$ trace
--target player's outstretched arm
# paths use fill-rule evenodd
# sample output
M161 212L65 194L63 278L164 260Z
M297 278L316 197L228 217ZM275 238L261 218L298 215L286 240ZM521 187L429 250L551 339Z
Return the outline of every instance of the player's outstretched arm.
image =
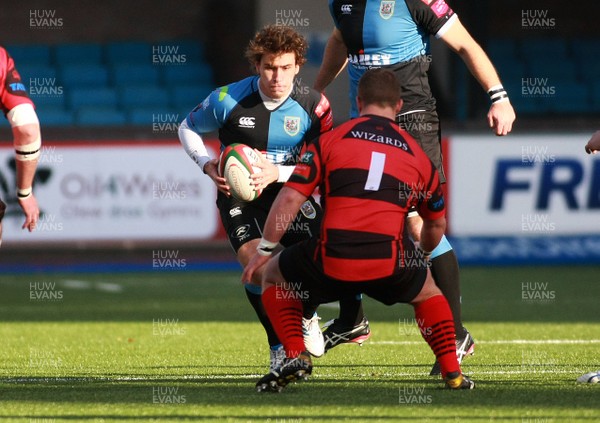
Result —
M341 32L335 27L326 45L324 52L323 60L313 86L313 88L322 93L325 89L339 74L343 70L347 63L347 49L342 37Z
M589 154L594 154L598 153L599 150L600 152L600 129L593 134L591 138L588 142L585 147L586 152Z
M516 117L514 110L502 85L499 77L490 59L479 45L473 38L459 20L457 19L440 38L446 44L462 58L471 73L483 88L490 96L492 103L487 116L488 123L496 135L501 136L506 135L511 132L513 123Z

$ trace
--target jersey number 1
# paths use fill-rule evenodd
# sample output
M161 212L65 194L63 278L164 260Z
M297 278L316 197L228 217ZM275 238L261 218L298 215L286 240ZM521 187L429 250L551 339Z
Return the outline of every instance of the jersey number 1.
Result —
M380 185L384 169L386 157L385 153L372 152L368 175L364 190L375 191L379 190Z

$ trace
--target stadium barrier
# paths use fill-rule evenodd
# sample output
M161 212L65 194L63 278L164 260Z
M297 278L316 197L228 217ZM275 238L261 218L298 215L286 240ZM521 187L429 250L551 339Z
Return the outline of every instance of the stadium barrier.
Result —
M0 188L2 197L8 206L4 224L5 246L26 246L99 244L109 242L131 245L146 243L157 245L167 242L205 244L226 243L215 204L216 190L212 183L185 154L177 140L139 142L127 141L79 142L59 143L45 142L34 190L41 206L42 214L37 230L30 234L21 230L22 215L16 199L13 151L8 142L3 145L0 166ZM600 158L584 154L585 136L565 135L537 135L500 138L487 135L455 135L445 142L445 165L448 176L447 192L449 233L462 264L600 263L600 226L598 220L600 205ZM218 153L218 141L212 140L207 143L215 158Z

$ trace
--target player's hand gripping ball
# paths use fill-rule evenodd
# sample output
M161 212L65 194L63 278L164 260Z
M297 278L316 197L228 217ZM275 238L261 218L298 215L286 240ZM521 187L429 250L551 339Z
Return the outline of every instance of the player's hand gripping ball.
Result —
M255 173L261 172L260 168L253 166L256 163L260 163L260 158L254 149L244 144L238 143L234 143L226 147L222 152L220 156L219 167L219 174L224 177L230 188L230 191L233 197L239 200L248 202L254 200L260 196L263 190L255 190L251 177Z

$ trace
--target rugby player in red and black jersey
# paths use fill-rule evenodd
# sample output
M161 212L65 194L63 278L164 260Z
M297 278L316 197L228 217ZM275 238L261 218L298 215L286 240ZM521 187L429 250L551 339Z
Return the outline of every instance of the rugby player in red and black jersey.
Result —
M32 102L11 57L5 49L0 46L0 106L11 126L13 135L13 142L16 152L16 178L18 202L25 215L25 221L21 228L30 230L30 232L34 230L39 219L39 209L37 201L32 191L33 182L41 149L41 139L39 121ZM0 243L1 241L2 227L1 223L6 206L0 199Z
M308 147L290 178L277 197L271 209L256 253L244 270L242 281L249 281L260 266L268 263L263 273L263 303L274 328L286 351L284 365L260 379L256 386L259 391L278 391L291 381L302 379L312 372L311 357L305 350L302 335L302 298L307 296L319 302L329 302L349 295L366 294L386 304L409 303L413 305L417 322L424 338L429 344L441 366L441 373L447 387L453 389L473 389L474 383L462 373L456 354L453 317L447 301L433 280L427 258L440 241L446 226L443 195L437 170L431 161L413 138L396 124L394 119L401 106L399 83L391 70L375 69L366 72L359 82L357 98L360 116L317 138ZM270 260L273 249L285 232L285 216L294 215L318 185L322 196L323 212L320 234L287 248ZM410 207L416 207L423 219L419 250L407 235L406 216Z

